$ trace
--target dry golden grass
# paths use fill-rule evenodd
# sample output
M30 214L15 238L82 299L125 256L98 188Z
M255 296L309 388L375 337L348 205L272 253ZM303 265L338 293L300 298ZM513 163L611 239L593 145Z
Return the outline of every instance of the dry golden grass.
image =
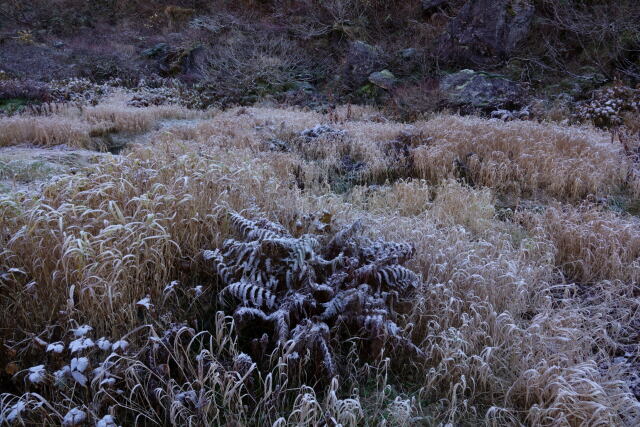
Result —
M350 115L341 109L336 113L341 119L334 123L316 113L262 108L243 108L229 110L194 128L177 131L173 137L191 139L210 145L224 145L260 151L264 150L264 141L275 138L292 144L297 158L302 157L311 168L317 165L326 170L337 167L345 156L367 165L361 173L362 180L379 182L400 177L427 179L431 184L459 176L462 167L468 181L481 186L491 187L495 192L521 196L547 196L571 202L590 196L598 197L613 193L621 187L630 186L637 194L640 180L634 179L620 145L611 143L610 135L589 127L564 127L553 123L511 122L445 115L437 116L430 120L409 125L390 122L380 122L373 114L353 108ZM344 134L323 134L311 143L301 142L298 133L319 123L327 124ZM396 164L399 159L404 161L400 167ZM397 141L390 147L389 141Z
M25 143L48 147L58 145L65 144L71 147L81 148L90 147L91 141L91 136L100 136L111 133L137 133L149 131L159 120L209 117L210 114L193 111L177 106L169 105L138 108L127 106L128 97L120 93L116 93L97 106L79 108L75 106L65 106L57 108L48 116L19 116L0 119L0 147Z
M324 135L311 141L300 140L299 131L330 120L318 113L248 107L226 111L191 126L178 126L153 134L151 146L132 146L126 156L107 156L89 173L63 176L46 184L37 196L9 195L0 197L0 310L5 314L0 332L2 369L13 370L12 391L0 397L0 417L18 414L26 423L59 423L71 408L81 408L92 421L111 413L122 426L133 422L165 424L250 425L386 424L633 425L640 421L640 404L630 392L624 365L606 368L620 347L637 338L638 228L638 220L598 209L557 203L542 212L520 209L511 220L497 218L495 204L497 193L540 193L566 202L619 190L628 166L621 154L592 129L520 122L507 123L445 116L411 126L369 120L375 115L364 108L332 126L345 132L344 136ZM425 364L398 368L390 357L370 366L359 361L356 349L342 355L342 375L320 389L293 375L287 364L293 348L286 346L274 354L271 367L246 364L231 318L215 312L213 287L198 293L197 259L201 249L218 247L232 234L224 214L228 209L266 216L293 231L308 213L329 211L333 227L362 220L366 236L412 243L417 251L409 266L423 277L413 305L401 325L426 355ZM109 372L85 373L91 379L85 387L70 379L58 386L52 375L72 358L66 349L60 356L44 352L41 342L73 341L72 327L92 325L91 338L127 339L129 349L103 353L95 347L81 351L93 368L102 366ZM385 142L398 139L410 145L414 169L397 181L398 172L385 172L395 160L385 153ZM340 163L346 154L368 165L358 184L338 193L331 191L330 179L342 179ZM156 111L120 119L100 105L85 117L127 124L128 129L148 129L140 117L160 117ZM478 189L453 180L453 161L472 151L484 160L468 164ZM275 137L291 145L289 151L272 151L264 144ZM41 383L31 381L29 368L43 364L46 374ZM168 296L165 287L175 279L184 283ZM102 381L112 377L121 394ZM148 296L151 306L136 304Z
M154 126L157 121L164 119L183 119L201 117L204 115L197 112L188 110L182 107L170 105L155 106L144 108L131 107L126 104L127 98L121 95L114 95L108 99L105 103L95 106L82 109L81 114L82 119L93 125L105 123L112 127L118 132L125 132L136 133L148 131Z
M548 238L553 244L556 250L556 264L562 268L570 279L583 283L589 283L605 280L619 280L628 283L640 283L640 220L635 217L624 218L595 206L585 205L578 208L567 206L554 206L547 209L544 214L529 217L526 221L540 233Z
M89 126L81 121L76 119L55 117L40 117L36 118L28 117L12 117L0 119L0 146L6 146L27 143L42 146L51 146L65 144L75 147L81 148L88 144L90 140L89 135Z
M565 127L554 124L539 124L531 122L500 122L468 117L443 116L416 126L434 140L430 144L419 145L414 155L416 167L421 177L433 180L439 180L454 173L454 160L465 161L475 182L504 192L526 195L545 193L561 199L577 200L591 194L598 196L606 194L626 181L628 169L621 162L620 147L611 143L609 135L592 129L580 127Z

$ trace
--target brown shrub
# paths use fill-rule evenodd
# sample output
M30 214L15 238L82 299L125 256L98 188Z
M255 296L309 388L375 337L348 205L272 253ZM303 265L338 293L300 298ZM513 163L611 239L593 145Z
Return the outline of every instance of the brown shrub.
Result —
M435 80L427 80L421 83L402 85L392 90L387 108L389 112L396 120L404 122L410 122L418 120L428 114L433 113L441 109L444 99L443 95L438 88L438 82Z

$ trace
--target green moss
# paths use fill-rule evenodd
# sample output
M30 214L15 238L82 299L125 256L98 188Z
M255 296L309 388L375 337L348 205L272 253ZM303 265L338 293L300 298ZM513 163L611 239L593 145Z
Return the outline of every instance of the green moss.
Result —
M29 103L28 99L22 98L9 98L7 99L0 99L0 111L2 111L9 114L13 114L19 112L25 108Z
M374 99L379 95L380 89L375 85L371 83L367 83L359 88L356 92L356 96L357 95L364 98Z

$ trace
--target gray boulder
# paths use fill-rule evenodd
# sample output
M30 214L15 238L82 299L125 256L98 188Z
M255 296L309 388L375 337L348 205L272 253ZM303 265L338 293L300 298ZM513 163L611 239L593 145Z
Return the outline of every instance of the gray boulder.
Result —
M374 84L374 85L386 90L390 90L394 88L398 81L394 74L389 71L385 69L381 71L370 74L368 79L370 83Z
M418 53L417 49L413 48L408 48L401 50L399 53L400 58L405 61L410 61L416 58L418 54Z
M384 53L381 49L368 44L362 41L355 41L350 44L345 60L343 71L343 78L346 85L352 88L357 88L367 83L370 74L385 68L387 64Z
M450 24L448 30L449 37L455 46L463 48L467 55L471 53L480 56L492 56L503 57L507 56L515 50L518 44L526 38L534 15L535 9L530 0L468 0Z
M498 109L513 109L518 107L524 102L525 90L517 83L498 75L470 70L463 70L444 77L440 83L440 89L443 93L447 103L451 106L466 109L480 109L488 112Z

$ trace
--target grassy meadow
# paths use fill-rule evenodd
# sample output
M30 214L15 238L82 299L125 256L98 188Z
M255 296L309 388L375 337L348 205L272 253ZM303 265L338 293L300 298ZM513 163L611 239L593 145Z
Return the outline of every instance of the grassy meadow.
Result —
M28 188L6 186L0 197L0 422L12 425L310 425L637 425L640 421L638 368L640 347L640 173L609 134L591 127L437 114L409 124L391 121L373 107L343 106L325 114L296 108L244 107L203 113L172 106L134 108L120 94L92 107L62 106L46 114L0 118L0 158L13 150L102 150L95 160L70 169L37 169ZM313 372L317 349L269 339L268 355L257 361L230 308L219 301L223 281L207 269L203 251L220 249L238 234L228 213L279 224L294 240L313 233L329 240L356 222L362 225L354 242L379 239L410 244L414 251L404 266L418 275L407 309L395 317L399 334L418 348L415 359L387 344L373 352L358 330L347 336L329 330L326 342L338 366L333 379ZM117 154L106 153L113 138L131 141ZM0 176L6 184L12 177L0 164ZM20 179L29 181L29 168L23 168Z

